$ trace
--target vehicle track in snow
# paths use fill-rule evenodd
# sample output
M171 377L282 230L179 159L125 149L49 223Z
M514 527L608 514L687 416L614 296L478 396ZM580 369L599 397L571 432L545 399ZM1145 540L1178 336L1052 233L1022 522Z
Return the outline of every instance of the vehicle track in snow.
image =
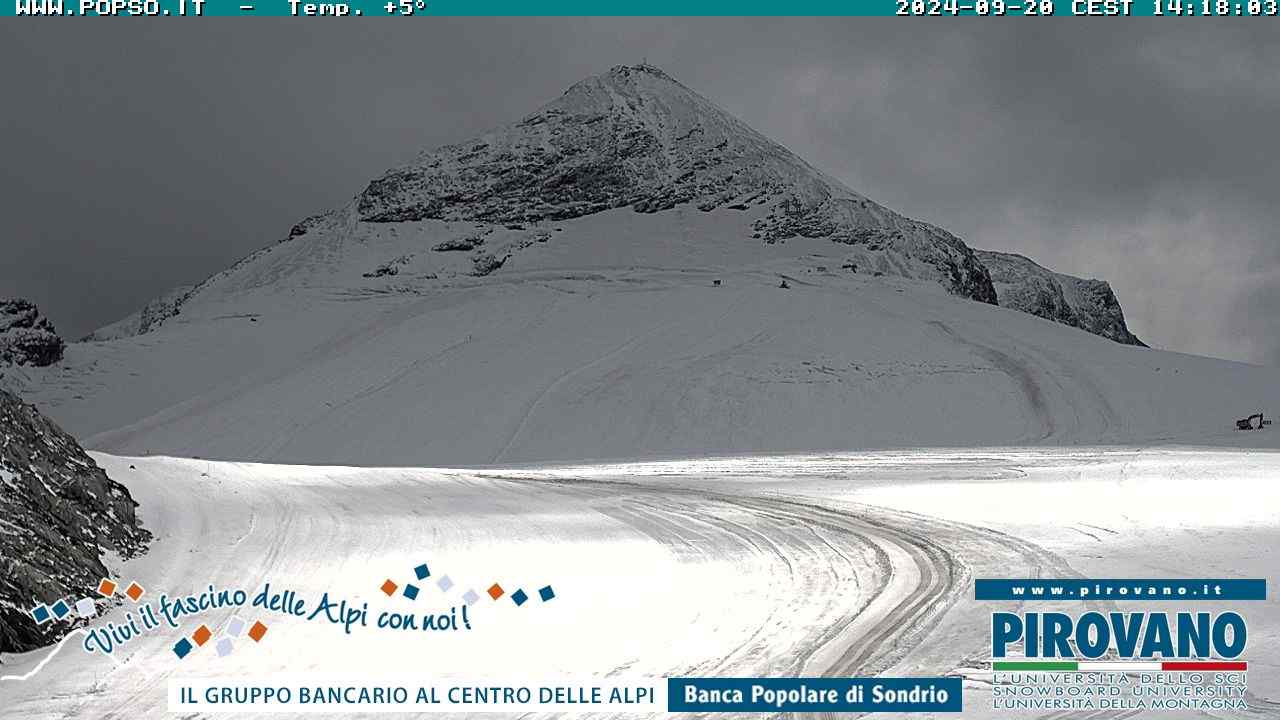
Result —
M762 673L743 661L765 649L747 644L731 655L671 671L671 675L702 676L825 676L829 677L876 676L893 668L921 646L946 613L971 587L970 560L1005 561L1014 572L1029 577L1081 577L1063 558L1039 546L992 529L873 506L845 503L834 506L806 497L755 494L733 495L713 490L662 483L570 478L529 478L514 474L484 476L589 489L604 502L638 503L676 529L691 527L686 506L692 500L700 507L696 521L730 531L732 513L746 511L768 533L779 557L804 545L803 535L820 538L827 552L797 573L795 560L785 562L788 572L782 582L798 595L823 592L856 599L841 616L816 631L794 641L792 661ZM975 635L967 657L946 657L947 665L931 665L931 674L945 673L948 667L958 668L966 658L984 657L987 638ZM824 568L843 568L851 573L840 583L795 583L797 577L820 575ZM681 545L680 532L660 529L651 534L666 545ZM774 618L761 618L761 630L751 637L753 642L778 642L778 636L762 631ZM637 513L615 510L610 514L635 526ZM1112 603L1087 602L1089 610L1110 610ZM1107 712L1097 717L1125 720L1127 712ZM797 718L834 718L835 714L798 714Z
M764 631L776 618L761 618L761 629L750 642L730 655L671 671L678 675L871 676L892 669L924 641L949 608L967 592L972 577L968 561L975 556L1004 557L1025 567L1029 576L1077 577L1077 573L1061 558L1037 546L993 530L865 505L825 505L808 498L770 495L732 495L698 487L613 480L528 478L514 474L484 476L578 488L594 493L607 512L678 550L687 549L682 535L699 522L727 533L741 532L739 514L745 513L788 571L778 581L799 598L825 592L828 602L847 601L843 612L825 612L828 623L800 637L789 637L790 660L761 672L748 661L766 650L751 643L780 642L778 634ZM985 646L986 637L973 637L974 652ZM689 518L690 508L696 507L697 518Z

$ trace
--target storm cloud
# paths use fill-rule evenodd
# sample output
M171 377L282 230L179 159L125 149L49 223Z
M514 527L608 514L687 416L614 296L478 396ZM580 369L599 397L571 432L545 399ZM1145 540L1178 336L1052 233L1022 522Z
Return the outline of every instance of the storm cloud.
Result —
M1135 333L1155 347L1280 365L1280 163L1276 162L1280 113L1280 47L1270 23L1196 21L1183 28L1164 20L936 22L910 18L786 19L423 19L393 21L218 20L144 23L5 23L0 30L6 109L0 116L0 293L36 300L66 335L74 337L126 314L172 285L194 282L284 235L295 220L344 203L371 178L427 149L517 119L587 75L643 59L660 67L863 194L904 213L948 228L976 247L1022 253L1055 270L1112 282Z

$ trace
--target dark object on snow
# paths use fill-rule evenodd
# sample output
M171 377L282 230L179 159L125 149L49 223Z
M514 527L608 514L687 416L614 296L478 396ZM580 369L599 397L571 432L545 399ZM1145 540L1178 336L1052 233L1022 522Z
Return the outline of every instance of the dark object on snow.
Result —
M400 267L409 263L412 259L414 255L410 254L395 258L379 266L373 270L362 274L364 278L375 278L398 275ZM467 245L464 249L471 249L472 245ZM435 249L440 249L439 244Z
M483 277L501 268L510 255L507 255L500 258L488 253L480 253L472 258L473 264L472 276Z
M1272 421L1264 419L1263 413L1257 413L1246 418L1237 420L1236 425L1238 430L1260 430L1272 424Z
M330 217L332 213L327 212L308 217L292 226L287 237L279 242L286 242L305 234L319 226Z
M476 234L464 238L447 240L439 243L432 247L432 251L439 252L462 251L470 251L484 244L485 240L483 234Z
M784 279L780 282L779 288L782 289L789 289L790 287L786 280Z

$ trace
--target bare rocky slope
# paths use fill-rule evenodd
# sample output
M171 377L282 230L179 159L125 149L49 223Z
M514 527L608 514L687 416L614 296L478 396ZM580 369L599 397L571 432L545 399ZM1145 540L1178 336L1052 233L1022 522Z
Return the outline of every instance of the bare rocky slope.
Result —
M982 263L988 268L997 293L999 305L1078 328L1123 344L1147 347L1127 327L1121 306L1109 284L1101 280L1079 278L1054 272L1021 255L979 250L977 254Z
M108 551L124 558L139 553L150 536L138 523L133 499L124 487L107 476L70 435L14 395L0 389L0 653L18 652L38 647L65 631L71 619L38 625L29 611L37 604L92 595L98 581L108 573L102 559Z

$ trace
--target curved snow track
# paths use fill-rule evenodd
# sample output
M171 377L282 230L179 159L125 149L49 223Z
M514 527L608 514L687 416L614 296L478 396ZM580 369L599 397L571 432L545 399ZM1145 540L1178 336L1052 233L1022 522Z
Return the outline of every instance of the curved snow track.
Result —
M838 509L796 499L773 496L740 496L675 486L649 486L630 482L582 480L531 480L508 476L512 482L546 484L592 494L600 505L599 509L682 553L722 552L734 545L747 552L767 556L781 572L774 578L796 605L820 600L832 607L844 603L840 619L829 625L812 628L805 638L794 638L795 654L771 659L770 673L786 675L831 675L873 674L893 665L923 636L967 587L969 572L962 560L929 537L930 521L922 517L909 517L875 508ZM742 671L743 660L771 655L778 639L765 632L777 619L772 615L762 618L759 631L730 655L671 670L686 674L722 674Z

